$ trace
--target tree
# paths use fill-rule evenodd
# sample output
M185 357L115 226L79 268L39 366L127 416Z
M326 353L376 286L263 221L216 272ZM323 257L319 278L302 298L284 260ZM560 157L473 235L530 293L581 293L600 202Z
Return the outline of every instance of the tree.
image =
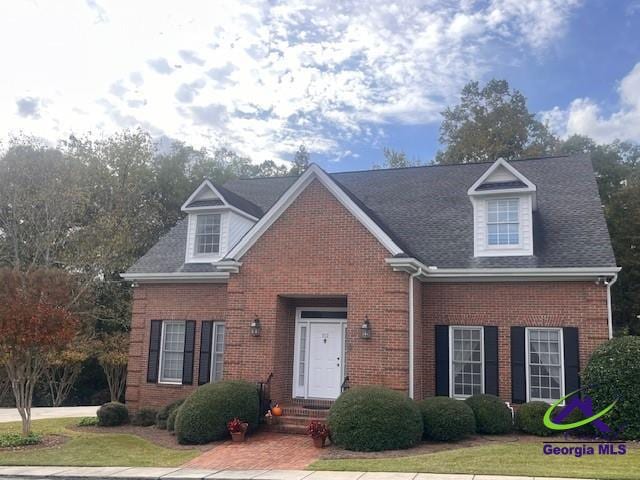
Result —
M25 436L31 432L31 410L34 388L42 376L47 364L47 360L52 353L66 348L77 333L78 321L71 309L75 299L72 277L60 270L48 269L34 269L27 273L5 268L0 270L0 360L6 369L22 421L22 431Z
M95 345L95 349L98 361L104 371L108 384L112 403L120 400L124 393L126 382L127 368L129 349L129 334L122 332L117 332L110 334L102 334Z
M310 163L310 154L304 144L301 144L298 148L294 155L293 164L291 168L289 173L292 175L301 175L308 167Z
M462 89L460 103L453 107L448 107L442 114L444 118L440 128L440 143L447 147L436 154L436 162L442 164L470 163L496 160L501 157L508 160L523 156L541 155L551 152L555 146L556 140L545 125L536 119L534 114L529 112L524 95L517 90L510 88L507 81L492 79L482 89L477 81L470 82Z
M422 163L418 160L411 161L407 158L406 154L402 151L391 149L393 148L384 147L383 150L384 161L380 164L374 164L373 169L390 168L405 168L414 166L418 166Z
M62 405L69 395L82 369L83 363L89 358L89 354L87 350L88 338L77 337L65 350L53 351L48 355L47 361L47 365L44 371L44 378L50 393L53 407L58 407Z

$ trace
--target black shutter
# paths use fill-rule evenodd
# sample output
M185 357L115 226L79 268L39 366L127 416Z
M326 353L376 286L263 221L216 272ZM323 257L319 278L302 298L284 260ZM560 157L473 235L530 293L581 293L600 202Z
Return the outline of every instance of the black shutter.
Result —
M435 328L435 346L436 368L436 396L449 396L449 327L445 325L437 325Z
M525 327L511 327L511 362L512 384L512 403L526 403L526 382L525 345Z
M483 330L484 342L484 369L485 393L497 396L499 395L498 372L498 327L494 326L485 326Z
M193 382L193 373L195 338L195 321L189 320L185 322L185 335L184 348L183 365L182 384L187 385L191 385Z
M147 383L157 383L158 379L160 348L162 328L162 320L152 320L151 322L148 360Z
M564 368L565 380L565 394L568 394L580 388L579 369L580 371L579 350L579 345L578 328L572 327L564 327L563 332Z
M201 340L199 360L199 369L198 384L201 385L209 382L211 374L211 361L212 357L211 355L212 345L213 325L213 321L203 321L201 328Z

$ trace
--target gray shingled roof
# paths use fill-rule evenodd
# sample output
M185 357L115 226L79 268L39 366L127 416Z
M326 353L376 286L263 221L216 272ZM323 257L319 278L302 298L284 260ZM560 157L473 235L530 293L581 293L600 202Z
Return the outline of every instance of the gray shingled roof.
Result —
M565 267L603 267L616 266L590 159L585 155L516 160L509 163L536 185L538 210L534 214L534 255L519 257L492 257L474 258L472 207L467 191L492 163L443 166L432 166L337 173L330 175L407 253L426 264L446 268ZM133 272L157 273L185 271L183 265L186 236L186 221L181 221L128 271ZM227 182L223 187L266 212L296 179L296 177L240 179Z

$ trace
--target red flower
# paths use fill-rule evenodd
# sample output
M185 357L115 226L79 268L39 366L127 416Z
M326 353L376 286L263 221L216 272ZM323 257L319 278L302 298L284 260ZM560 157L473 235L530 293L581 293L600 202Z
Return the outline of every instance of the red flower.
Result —
M329 436L329 430L326 424L315 420L311 421L307 429L308 435L314 438L325 438Z

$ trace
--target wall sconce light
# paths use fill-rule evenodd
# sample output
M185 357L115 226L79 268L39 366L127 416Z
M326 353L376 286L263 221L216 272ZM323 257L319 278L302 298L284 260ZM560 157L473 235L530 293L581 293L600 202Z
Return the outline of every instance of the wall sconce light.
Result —
M361 327L361 338L366 339L370 339L371 337L372 331L370 322L367 315L366 317L365 315L365 319Z
M255 337L259 337L261 333L261 326L260 319L256 316L254 320L252 321L250 325L250 329L251 335Z

